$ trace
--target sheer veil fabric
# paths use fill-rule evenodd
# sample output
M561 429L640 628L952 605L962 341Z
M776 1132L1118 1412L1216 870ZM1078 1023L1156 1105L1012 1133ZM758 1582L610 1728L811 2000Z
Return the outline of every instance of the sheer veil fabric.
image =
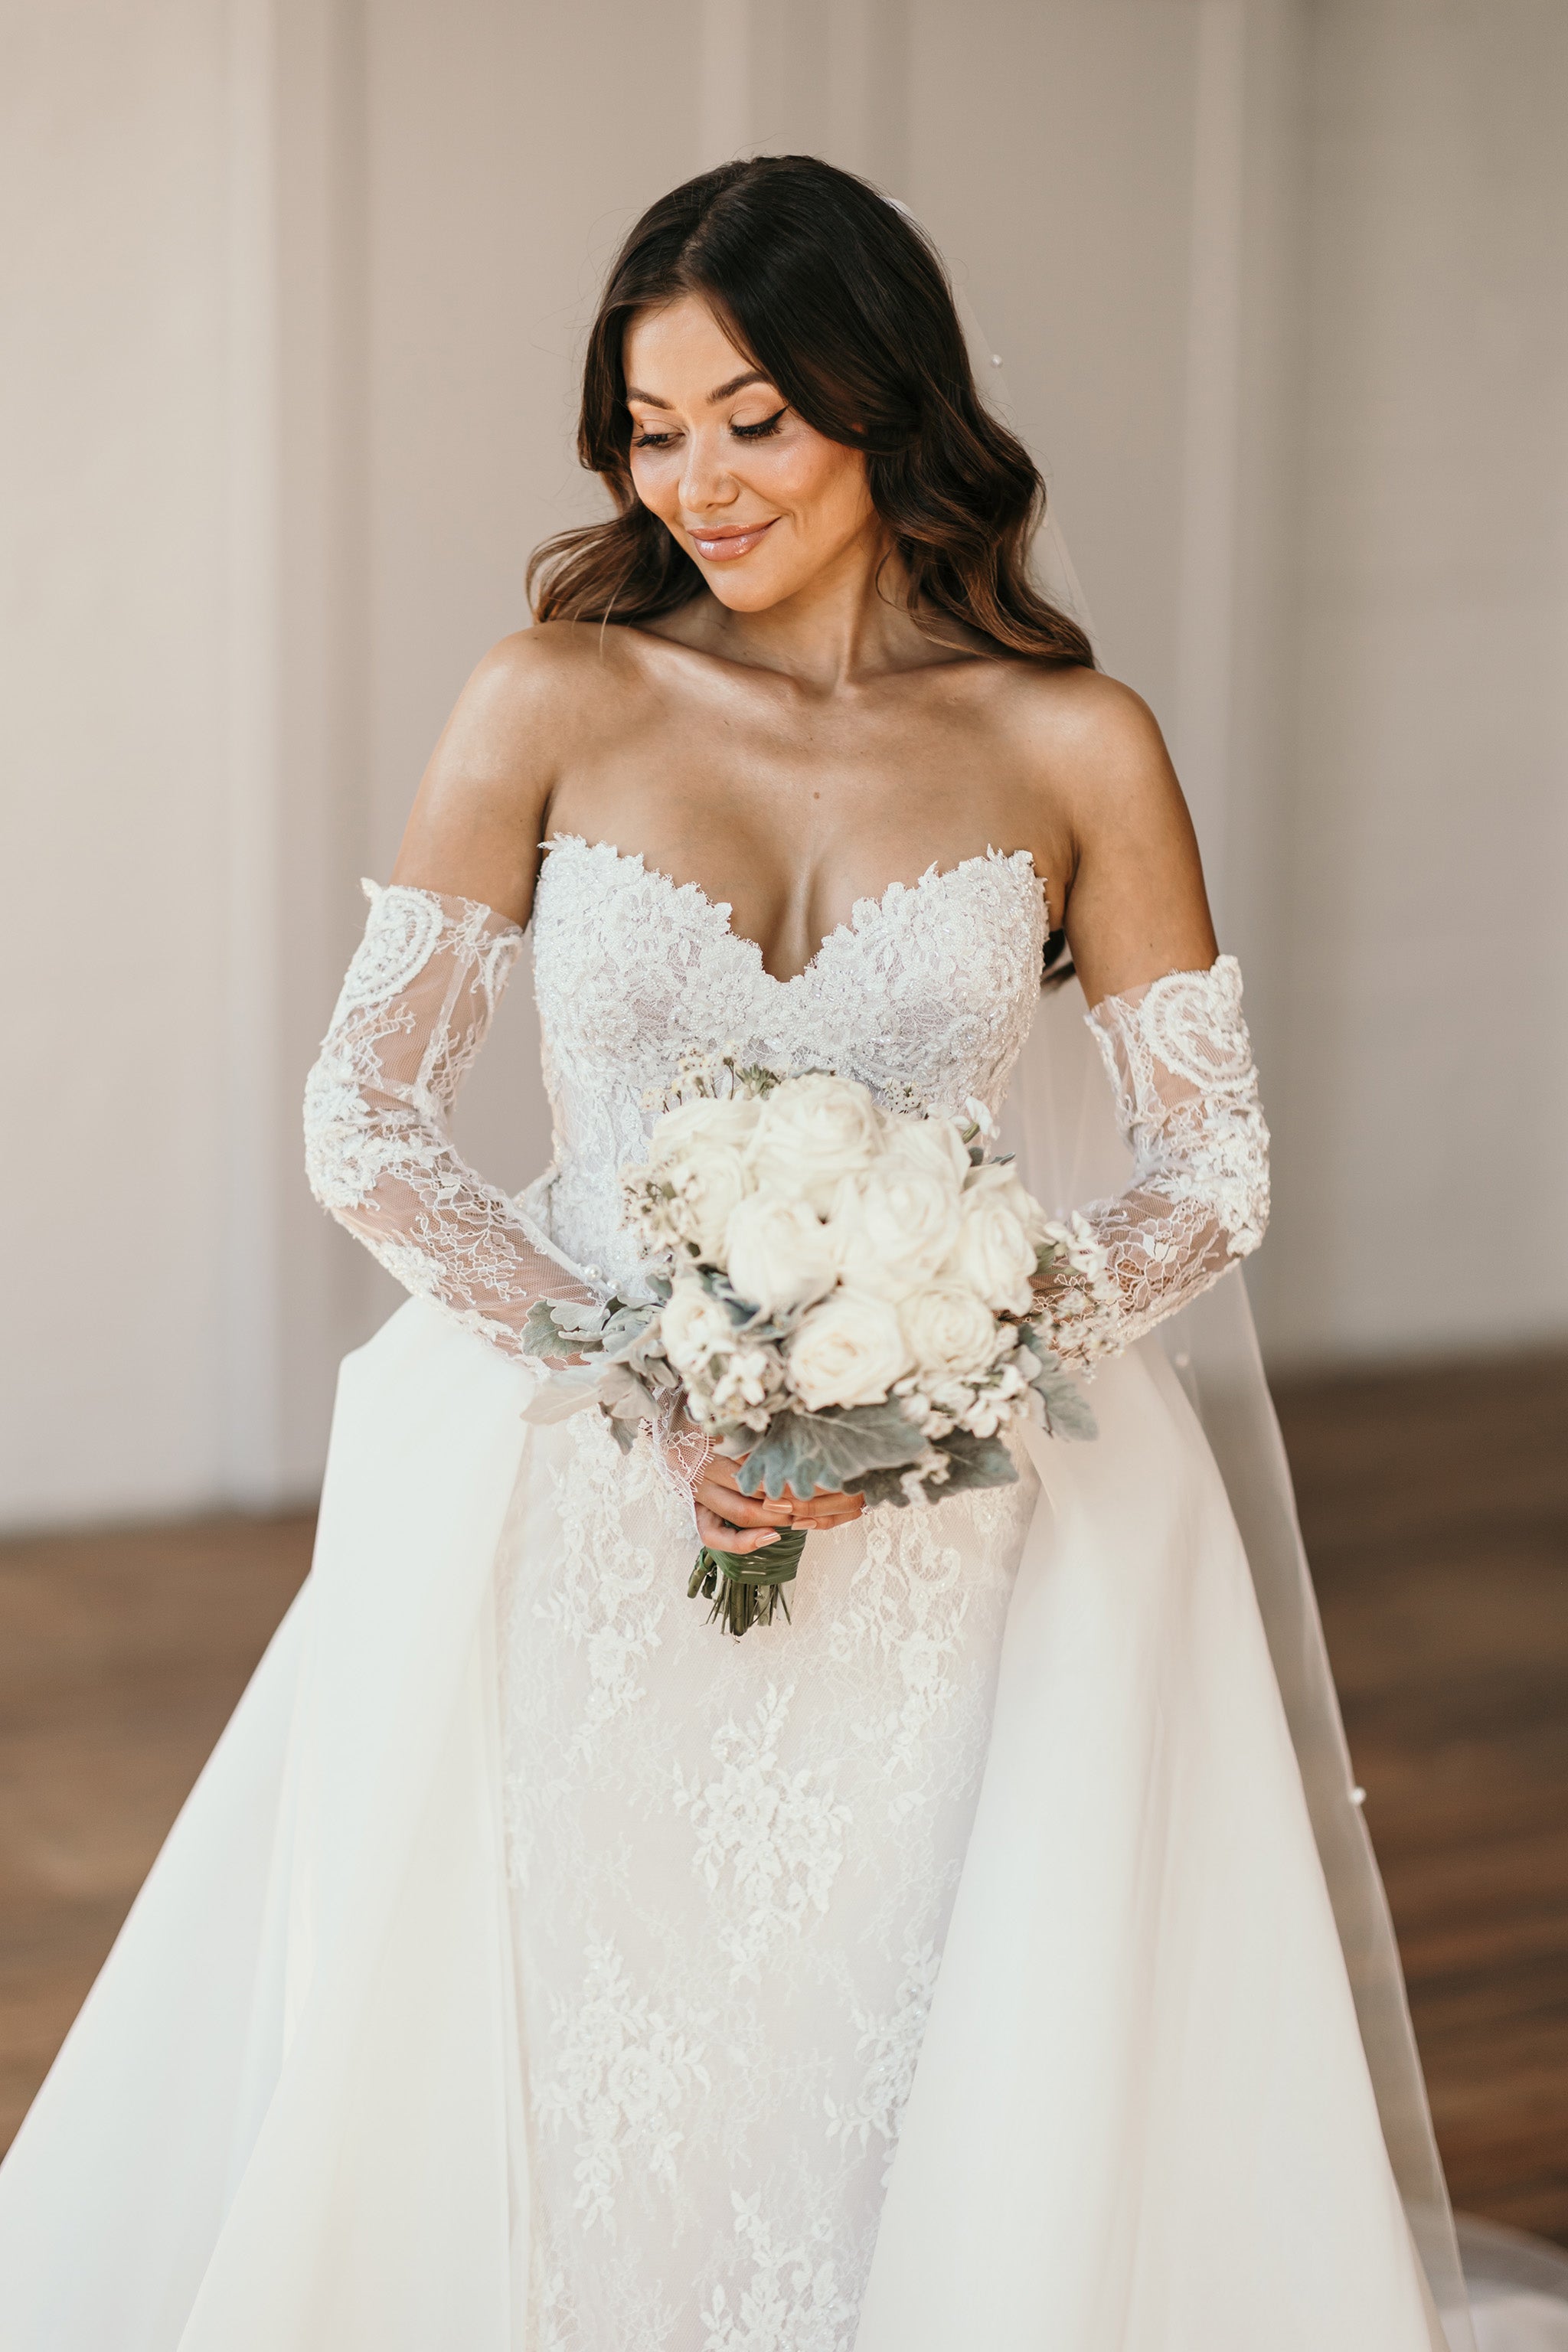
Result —
M1297 1517L1290 1477L1258 1350L1240 1268L1162 1325L1155 1340L1203 1430L1241 1536L1341 1941L1384 2134L1414 2240L1452 2352L1472 2352L1474 2340L1448 2200L1410 2019L1394 1930L1353 1776ZM1083 999L1075 979L1048 992L1016 1069L1003 1118L1003 1142L1016 1152L1024 1181L1049 1206L1114 1192L1125 1181L1128 1159L1083 1015Z
M1161 1326L1158 1343L1177 1374L1221 1473L1247 1558L1345 1958L1384 2135L1417 2252L1452 2352L1473 2352L1475 2343L1447 2191L1435 2137L1391 1917L1356 1788L1295 1506L1294 1492L1262 1363L1240 1267ZM1016 1152L1025 1183L1057 1213L1121 1190L1131 1165L1083 1016L1085 1006L1076 979L1049 990L1015 1072L1003 1122L1006 1145ZM1037 573L1046 593L1094 636L1093 617L1052 501L1037 545ZM959 305L977 382L1004 414L1010 406L1005 369L956 278Z

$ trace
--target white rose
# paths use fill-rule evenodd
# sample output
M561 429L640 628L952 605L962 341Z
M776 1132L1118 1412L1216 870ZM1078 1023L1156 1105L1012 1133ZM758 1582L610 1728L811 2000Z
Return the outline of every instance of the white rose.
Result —
M972 1171L968 1181L966 1198L985 1197L1003 1202L1013 1213L1037 1249L1046 1237L1049 1221L1040 1204L1024 1187L1013 1164L990 1161Z
M1033 1301L1031 1283L1037 1258L1036 1248L1012 1207L988 1189L964 1194L956 1244L945 1270L969 1286L989 1308L1026 1314Z
M962 1378L986 1370L997 1352L998 1330L990 1310L967 1285L950 1281L931 1284L912 1292L900 1302L899 1313L903 1333L921 1373Z
M698 1379L713 1355L728 1352L733 1347L736 1327L728 1310L696 1276L679 1276L660 1315L659 1329L668 1360L682 1378L689 1382Z
M842 1289L806 1314L786 1349L786 1376L790 1386L810 1412L830 1406L852 1406L884 1402L897 1380L911 1368L910 1352L895 1310L883 1300L860 1291Z
M731 1284L741 1298L768 1316L784 1314L824 1297L835 1285L837 1270L826 1231L813 1210L804 1200L781 1198L771 1192L752 1192L732 1210L724 1239L724 1262Z
M672 1220L683 1238L694 1243L701 1258L710 1264L721 1264L726 1232L732 1213L747 1193L750 1177L741 1152L727 1145L713 1142L696 1149L690 1156L659 1171L675 1186L677 1199L672 1207Z
M654 1126L648 1146L649 1161L660 1165L689 1159L694 1152L719 1146L736 1150L744 1150L756 1127L762 1104L755 1097L740 1095L711 1098L705 1097L682 1104L662 1114Z
M804 1199L820 1213L827 1213L843 1178L868 1167L880 1146L880 1118L865 1087L820 1073L785 1081L763 1100L749 1154L755 1182L784 1196Z
M896 1160L961 1186L971 1172L968 1150L952 1121L942 1118L906 1117L889 1121L882 1167Z
M844 1184L827 1230L840 1271L858 1287L895 1299L931 1280L956 1244L961 1223L962 1198L952 1181L890 1157L867 1174Z

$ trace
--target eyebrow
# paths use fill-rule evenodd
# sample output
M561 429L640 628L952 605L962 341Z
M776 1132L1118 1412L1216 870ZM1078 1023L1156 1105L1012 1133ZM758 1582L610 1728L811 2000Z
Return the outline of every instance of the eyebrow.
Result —
M707 394L708 405L716 405L742 390L757 383L771 383L773 380L761 370L753 369L737 375ZM628 385L625 395L627 402L635 400L653 407L668 411L671 406L658 396Z

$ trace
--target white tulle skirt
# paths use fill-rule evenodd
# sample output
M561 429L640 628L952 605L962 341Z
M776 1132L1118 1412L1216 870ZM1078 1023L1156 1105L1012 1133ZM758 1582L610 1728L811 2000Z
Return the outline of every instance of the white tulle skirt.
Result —
M581 1925L656 1937L647 1884L617 1885L612 1852L585 1917L560 1873L595 1823L632 1870L651 1820L625 1746L572 1778L538 1662L595 1673L549 1612L569 1587L563 1500L584 1459L574 1423L533 1430L520 1420L527 1375L424 1304L410 1303L343 1368L314 1570L198 1783L0 2177L0 2340L9 2352L516 2352L552 2325L536 2242L548 2230L580 2261L590 2221L559 2154L595 2128L528 2095L561 2074L574 2024L550 1998ZM731 2336L694 2317L668 2344L887 2352L1426 2352L1440 2342L1394 2182L1291 1739L1227 1493L1178 1377L1148 1342L1096 1381L1097 1444L1033 1446L1026 1514L1000 1542L993 1650L977 1631L968 1699L987 1719L976 1770L955 1774L942 1853L956 1866L930 1925L942 1949L897 2137L877 2127L868 2272L818 2333L726 2290ZM695 1727L703 1766L651 1747L642 1764L684 1775L687 1830L708 1805L720 1889L739 1883L722 1802L707 1792L757 1758L712 1748L727 1720L744 1732L793 1672L788 1627L710 1663L760 1680ZM818 1917L823 1794L775 1742L774 1781L796 1780L790 1860L804 1927ZM658 1645L601 1666L664 1694L701 1691L707 1661L684 1614ZM717 2040L732 2037L736 1913L716 1907ZM747 1958L801 1999L787 1927ZM829 1691L814 1699L814 1740L861 1719ZM721 2176L722 2139L699 2121L701 2203ZM690 2067L697 2030L668 2019L658 2063ZM676 1940L703 1911L684 1884L670 1906ZM766 2137L767 2084L752 2084L749 2129ZM681 2141L652 2151L685 2196ZM602 2078L576 2071L583 2115ZM650 2159L632 2127L617 2160Z

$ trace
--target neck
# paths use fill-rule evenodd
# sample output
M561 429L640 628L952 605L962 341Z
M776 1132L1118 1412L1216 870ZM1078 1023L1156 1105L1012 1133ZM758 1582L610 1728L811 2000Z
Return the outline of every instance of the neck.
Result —
M825 696L875 676L921 667L948 656L915 626L906 609L907 574L879 530L857 538L792 597L759 612L733 611L709 593L689 609L693 638L706 650L743 664L780 671Z

